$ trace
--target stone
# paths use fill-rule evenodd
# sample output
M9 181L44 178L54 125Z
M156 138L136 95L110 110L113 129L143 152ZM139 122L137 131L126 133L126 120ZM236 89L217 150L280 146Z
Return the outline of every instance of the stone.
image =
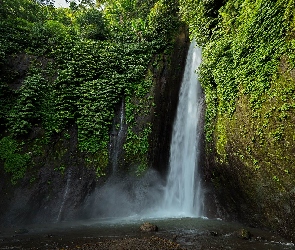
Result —
M213 236L218 236L218 232L214 231L210 231L210 235Z
M248 230L244 229L240 229L237 233L237 236L240 238L247 240L251 239L252 235Z
M154 232L158 231L158 227L157 226L152 224L148 222L146 222L140 226L140 230L143 232Z

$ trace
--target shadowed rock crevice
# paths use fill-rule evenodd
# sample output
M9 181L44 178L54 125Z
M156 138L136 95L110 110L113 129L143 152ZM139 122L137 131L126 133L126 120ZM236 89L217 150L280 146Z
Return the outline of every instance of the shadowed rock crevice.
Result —
M154 69L154 73L156 78L155 96L154 97L156 107L155 110L155 114L153 118L153 128L150 140L150 145L151 145L149 154L150 164L164 176L168 169L170 145L174 120L176 113L178 102L178 97L184 70L188 48L190 43L187 28L182 26L176 39L171 55L162 55L162 63L158 69Z

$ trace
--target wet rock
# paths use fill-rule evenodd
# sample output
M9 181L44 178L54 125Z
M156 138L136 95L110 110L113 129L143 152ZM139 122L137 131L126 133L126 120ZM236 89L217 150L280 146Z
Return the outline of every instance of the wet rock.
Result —
M248 240L251 239L252 235L248 230L244 229L240 229L237 233L237 236L242 239Z
M145 223L140 226L140 230L144 232L154 232L158 231L158 227L157 226L152 224L148 222Z
M218 232L214 231L210 231L210 235L213 236L218 236Z
M266 239L264 237L258 236L254 239L257 241L266 241Z
M27 229L23 228L24 229L19 229L15 231L15 234L24 234L29 232Z

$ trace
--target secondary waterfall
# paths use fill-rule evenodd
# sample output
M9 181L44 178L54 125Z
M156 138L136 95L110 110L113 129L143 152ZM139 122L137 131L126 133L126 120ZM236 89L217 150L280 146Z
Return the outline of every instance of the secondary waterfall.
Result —
M64 207L65 203L68 198L68 195L71 181L72 173L71 168L68 172L67 176L67 180L63 196L60 208L58 214L56 221L57 222L59 222L61 219L62 214L64 211Z
M180 91L176 119L174 122L172 138L170 149L170 168L164 194L163 208L167 215L178 216L202 216L202 211L203 197L201 188L200 177L198 171L198 164L200 129L200 117L202 109L202 93L199 81L195 71L199 66L201 62L201 48L197 47L195 42L192 42L187 55L185 70Z
M120 107L119 112L119 116L116 120L114 125L113 128L112 136L110 142L111 150L111 157L112 173L115 174L118 168L119 161L122 151L124 141L124 137L126 132L125 115L125 110L124 99L122 98Z

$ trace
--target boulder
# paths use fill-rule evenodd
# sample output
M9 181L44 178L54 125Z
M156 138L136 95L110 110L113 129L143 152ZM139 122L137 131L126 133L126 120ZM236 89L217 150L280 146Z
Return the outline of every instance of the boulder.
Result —
M140 230L143 232L154 232L158 231L158 227L157 226L152 224L148 222L146 222L140 226Z

